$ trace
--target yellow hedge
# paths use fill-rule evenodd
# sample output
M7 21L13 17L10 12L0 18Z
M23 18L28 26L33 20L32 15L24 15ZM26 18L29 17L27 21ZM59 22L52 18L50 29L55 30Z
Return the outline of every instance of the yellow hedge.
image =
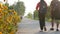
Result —
M12 9L13 10L9 10L7 6L6 6L1 3L0 4L0 34L15 34L17 30L17 22L18 24L21 20L19 14L18 16L16 11Z

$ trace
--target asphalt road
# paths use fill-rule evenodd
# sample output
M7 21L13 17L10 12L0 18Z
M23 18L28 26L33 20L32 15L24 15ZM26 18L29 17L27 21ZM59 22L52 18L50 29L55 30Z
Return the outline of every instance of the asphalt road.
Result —
M42 32L38 32L40 31L39 22L38 20L32 20L27 18L23 18L21 22L21 23L18 24L18 30L16 34L60 34L60 31L58 31L58 32L54 30L55 31L50 31L51 25L51 23L47 22L46 23L47 31ZM56 23L54 28L56 29ZM59 28L60 30L60 27Z

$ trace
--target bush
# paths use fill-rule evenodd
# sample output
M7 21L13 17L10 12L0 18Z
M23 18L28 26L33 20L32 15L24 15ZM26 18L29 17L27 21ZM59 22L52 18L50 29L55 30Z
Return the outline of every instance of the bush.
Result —
M9 8L1 3L0 4L0 33L3 34L15 34L17 30L17 22L18 24L21 20L19 14L18 16L16 11L12 9L13 10L7 9Z

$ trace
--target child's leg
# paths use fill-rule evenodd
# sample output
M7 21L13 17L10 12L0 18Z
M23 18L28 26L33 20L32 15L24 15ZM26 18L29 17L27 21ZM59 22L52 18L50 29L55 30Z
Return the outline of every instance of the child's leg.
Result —
M43 30L43 23L41 18L40 21L40 29Z
M46 29L45 20L45 15L43 13L42 19L44 31L48 30Z
M56 27L57 27L56 31L59 31L58 26L59 28L59 20L56 20Z
M43 31L43 25L42 18L42 14L39 13L38 17L39 15L39 22L41 31Z
M54 28L54 21L53 17L51 21L51 24L52 28L51 26L50 30L54 30L53 26Z

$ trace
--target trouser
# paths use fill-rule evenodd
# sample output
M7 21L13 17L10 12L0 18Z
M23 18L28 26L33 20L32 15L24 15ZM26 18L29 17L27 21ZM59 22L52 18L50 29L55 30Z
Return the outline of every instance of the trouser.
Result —
M52 20L51 21L52 29L54 26L54 17L51 17Z
M45 14L41 14L40 11L38 17L39 15L39 22L41 30L43 30L43 27L45 27Z
M60 20L55 20L57 29L58 29Z
M53 29L54 25L54 20L56 22L56 26L58 29L59 25L60 19L55 19L57 18L52 17L52 24L51 22L52 26Z

